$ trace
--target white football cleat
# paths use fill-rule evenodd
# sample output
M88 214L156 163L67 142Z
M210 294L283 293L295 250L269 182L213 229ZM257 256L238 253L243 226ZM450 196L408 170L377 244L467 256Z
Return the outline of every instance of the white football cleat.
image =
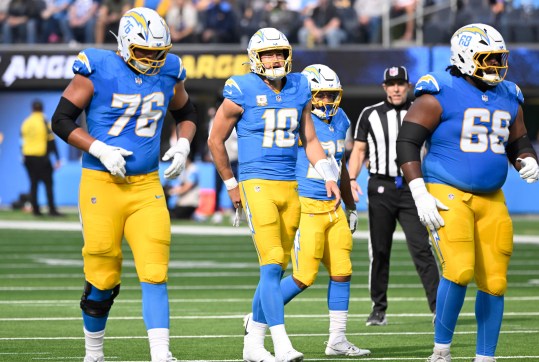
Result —
M450 350L448 349L438 349L434 348L433 350L433 354L429 357L427 358L426 362L451 362L451 357Z
M157 362L177 362L178 360L174 357L173 356L171 352L168 352L166 356L164 356L157 360Z
M244 341L243 354L243 361L248 362L275 362L275 358L270 352L265 349L262 338L262 345L260 342L260 336L254 336L249 334L251 329L252 313L250 313L244 317L243 321L243 325L245 329Z
M302 362L304 358L304 355L300 352L296 351L295 349L291 349L283 354L275 357L275 361L278 362Z
M88 355L86 355L83 362L104 362L104 356L99 356L99 357Z
M366 349L361 349L356 346L348 341L347 339L343 339L343 340L330 345L327 341L326 344L327 346L324 353L328 356L334 355L355 356L365 356L370 355L371 351Z
M496 362L495 358L493 357L481 357L483 358L475 357L472 362Z

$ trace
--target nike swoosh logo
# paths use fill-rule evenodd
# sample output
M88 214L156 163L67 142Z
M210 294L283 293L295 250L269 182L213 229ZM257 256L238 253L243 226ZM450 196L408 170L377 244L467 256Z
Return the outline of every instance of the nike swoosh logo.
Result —
M162 195L155 195L155 198L158 199L162 198L164 196Z

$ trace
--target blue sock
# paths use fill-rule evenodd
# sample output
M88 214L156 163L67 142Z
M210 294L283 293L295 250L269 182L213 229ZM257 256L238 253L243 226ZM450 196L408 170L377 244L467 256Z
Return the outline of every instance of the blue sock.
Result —
M327 297L328 309L332 311L348 311L349 306L350 290L350 281L346 282L337 282L330 279L328 287L328 293Z
M452 340L459 314L463 305L467 287L465 286L461 286L442 277L439 284L437 294L435 333L435 343L449 344Z
M167 283L157 284L153 284L141 282L142 294L142 314L147 329L160 328L169 328L169 307L167 287Z
M476 352L478 355L489 356L494 356L496 349L502 322L504 307L504 296L498 296L490 295L482 291L478 291L476 296L475 311L478 331L477 336Z
M260 281L258 286L259 292L259 298L261 302L262 310L268 326L272 326L284 324L284 307L283 298L280 287L280 281L282 274L282 269L280 265L276 264L268 264L260 267Z
M302 289L298 287L293 278L291 275L290 275L285 278L281 280L280 285L281 291L283 296L283 300L285 305L292 300L295 296L299 294L303 291Z
M87 315L84 311L82 312L83 324L85 329L90 332L96 332L104 330L105 328L108 317L108 313L103 317L94 317ZM92 284L91 290L87 298L88 300L95 301L102 301L107 300L111 297L112 293L112 289L108 290L100 290L96 288Z
M262 305L260 297L260 280L259 283L256 288L252 303L253 320L256 322L260 323L267 324L262 307Z

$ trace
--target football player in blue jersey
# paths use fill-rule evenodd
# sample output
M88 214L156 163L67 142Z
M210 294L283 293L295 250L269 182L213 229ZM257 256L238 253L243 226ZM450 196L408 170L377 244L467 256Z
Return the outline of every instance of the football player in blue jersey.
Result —
M171 46L169 30L165 22L155 11L145 8L135 8L125 13L120 21L117 52L89 48L80 52L73 66L74 77L64 92L53 117L53 129L63 140L84 151L79 196L79 205L84 241L82 252L84 263L85 285L80 304L83 318L86 352L85 362L104 361L103 348L106 321L112 305L120 290L122 258L121 243L124 235L132 251L142 291L142 313L148 334L152 362L176 361L169 350L169 309L167 287L167 277L170 249L170 219L158 172L161 128L168 109L177 122L178 142L165 153L163 161L172 161L164 173L166 178L175 178L182 172L196 128L197 113L184 87L186 72L179 57L169 53ZM84 108L86 115L87 129L80 128L75 121Z
M352 265L350 257L353 245L352 234L355 230L357 221L356 207L352 193L345 158L345 141L350 122L345 112L339 107L342 97L342 87L337 74L330 68L321 64L313 64L305 68L302 73L309 81L312 94L312 109L311 114L318 139L334 165L336 174L340 174L344 181L340 183L340 191L346 207L346 212L340 207L335 210L333 196L328 196L325 187L325 182L310 163L303 148L299 148L296 172L301 208L300 224L295 238L292 258L293 274L281 280L281 289L285 304L314 283L321 263L326 267L330 276L327 299L330 320L329 337L325 351L325 355L364 356L371 354L369 350L359 348L348 341L345 335L347 323Z
M508 51L500 33L491 26L483 24L471 24L458 29L451 39L451 63L446 72L432 72L420 78L415 87L416 100L406 115L397 142L398 159L413 195L421 221L430 231L432 240L442 266L443 276L438 287L434 350L428 361L451 361L450 348L458 317L464 301L467 286L474 278L478 288L475 304L475 314L477 322L476 362L492 362L494 358L502 322L509 260L513 250L513 232L512 223L501 188L506 179L509 161L519 172L522 179L529 183L536 182L539 177L537 156L528 138L522 111L523 96L517 85L504 79L508 68ZM426 139L428 152L421 163L419 148Z
M247 50L251 72L240 76L234 76L226 81L223 91L224 100L217 111L208 142L215 166L224 182L234 206L245 211L260 264L260 280L253 299L252 318L245 318L246 334L244 338L243 360L248 361L303 361L303 354L293 348L284 326L284 304L280 286L280 280L289 260L294 238L300 219L300 205L295 172L298 149L298 135L301 140L309 161L325 181L325 191L328 198L333 195L333 208L337 209L340 202L340 192L336 182L338 177L317 138L311 117L311 94L307 79L299 73L291 73L292 59L292 49L285 35L273 28L262 28L251 37ZM235 126L238 138L239 182L234 178L224 143ZM274 346L275 358L263 347L267 325L270 330Z

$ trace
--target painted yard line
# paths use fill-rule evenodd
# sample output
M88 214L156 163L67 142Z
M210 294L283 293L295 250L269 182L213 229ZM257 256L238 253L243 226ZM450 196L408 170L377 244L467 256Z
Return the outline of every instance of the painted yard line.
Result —
M52 299L48 300L0 300L0 305L25 305L23 304L46 306L50 305L55 306L70 305L74 304L74 300L57 300ZM178 299L170 298L169 303L244 303L248 303L252 302L252 298L231 298L221 299L217 298L207 299ZM504 300L508 302L539 301L539 296L527 296L523 297L505 297ZM426 299L423 297L390 297L391 302L421 302ZM294 300L296 303L327 302L327 298L322 298L310 297L303 295L302 297ZM142 299L121 299L122 304L140 303ZM358 298L352 297L349 302L371 302L371 298ZM471 302L475 301L475 297L466 297L465 302Z
M19 318L15 317L5 318L0 318L0 321L5 322L27 322L50 321L77 321L82 320L80 316L76 317L37 317ZM232 320L243 319L246 314L237 314L233 315L214 315L172 316L169 318L176 320L195 320L199 319L210 320ZM328 319L328 314L311 314L307 315L297 314L287 314L285 318L298 319ZM432 317L432 313L408 313L396 314L390 313L386 316L393 318L409 318ZM527 316L525 317L539 316L539 312L506 312L503 317L514 316L518 317ZM109 317L108 320L142 320L141 316L120 317L116 316L114 317ZM349 314L348 318L363 318L368 316L370 314ZM460 317L475 317L475 313L460 313ZM530 333L539 333L539 330L531 330ZM523 332L521 331L512 331L515 332Z
M169 278L179 277L200 278L219 278L242 277L258 277L260 272L203 272L199 273L193 272L174 272L167 274ZM16 280L29 279L79 279L83 278L83 274L64 274L60 273L40 274L30 274L1 274L2 279ZM539 276L539 269L535 270L508 271L509 276ZM407 272L403 271L392 272L391 277L402 276L416 276L418 272L412 271ZM122 278L136 278L138 274L134 273L122 273ZM353 276L369 276L368 272L355 272ZM327 272L321 270L318 274L318 276L328 276ZM81 266L83 265L81 260Z
M253 290L256 288L256 284L252 285L218 285L182 286L168 285L168 291L176 291L215 290ZM65 286L61 287L57 286L33 287L3 286L5 287L0 287L0 291L5 292L26 292L49 291L77 291L81 290L81 286ZM533 279L526 283L513 283L509 285L515 288L531 288L536 289L539 284L539 279ZM415 289L422 290L422 285L418 283L416 284L389 284L389 289ZM352 284L350 289L368 289L368 284ZM140 290L140 286L129 286L122 286L122 290ZM321 284L309 287L310 290L319 289L327 289L327 285L319 285ZM475 284L471 284L467 287L474 289L476 288Z
M361 333L347 333L347 336L377 336L381 335L386 336L423 335L427 335L432 336L433 332L432 331L420 332L406 332L398 331L396 332L383 332ZM77 337L0 337L0 341L14 341L37 340L84 340L84 336L79 336ZM170 335L170 339L200 339L211 338L215 339L222 338L243 338L245 334L241 333L242 334L222 335L190 335L180 336ZM106 339L111 340L145 339L149 338L145 335L137 336L111 336L107 335ZM290 333L289 337L327 337L327 333L304 333L298 334ZM502 331L501 334L535 334L539 333L539 330ZM456 331L454 335L476 335L478 331L474 330L469 331Z
M42 230L53 230L76 231L81 231L80 223L76 222L32 221L0 220L0 229ZM251 234L248 228L243 226L238 228L230 227L196 226L184 225L186 226L173 225L170 231L174 234L203 235L213 235L220 236L225 235L229 236L238 235L249 235ZM514 235L514 241L520 243L526 243L539 244L539 236L521 235ZM354 234L354 239L368 239L369 233L365 231L356 231ZM394 239L399 240L405 240L403 232L394 232Z

